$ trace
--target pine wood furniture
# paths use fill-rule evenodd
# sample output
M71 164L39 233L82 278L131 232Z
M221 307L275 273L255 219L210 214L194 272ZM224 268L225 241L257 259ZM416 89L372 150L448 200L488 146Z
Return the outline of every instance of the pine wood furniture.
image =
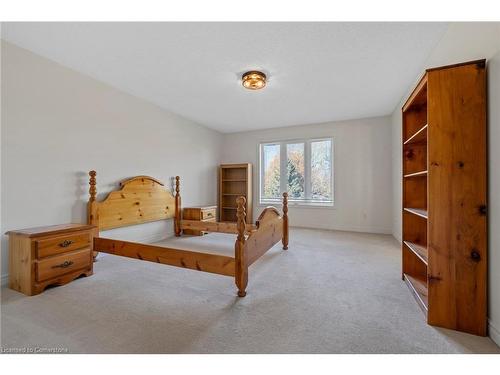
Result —
M57 225L10 231L6 233L9 237L9 287L29 296L39 294L49 285L63 285L82 275L89 276L93 273L92 251L93 247L93 239L97 229L94 225L70 224Z
M175 180L175 197L159 180L146 176L139 176L120 182L121 189L113 191L102 201L96 200L96 171L90 171L88 217L89 224L97 226L99 230L103 230L165 219L174 219L174 231L176 236L180 236L183 229L237 234L234 257L178 249L106 238L97 235L94 239L94 247L96 251L153 262L234 277L239 297L245 297L248 280L248 268L261 256L281 240L285 251L288 247L287 193L283 194L283 216L273 206L264 209L255 224L248 224L246 220L246 199L242 196L233 197L236 203L237 223L207 221L183 220L181 214L180 180L178 175Z
M191 220L203 222L216 222L217 218L216 219L217 206L206 206L204 207L191 207L183 209L183 219L187 220ZM207 231L203 231L190 229L183 229L183 233L189 235L196 235L200 236L208 233Z
M428 69L402 108L403 124L402 134L403 142L403 213L402 273L405 280L421 308L426 313L429 324L484 336L487 332L487 300L486 283L487 261L487 243L486 200L487 196L486 105L485 59L471 62L432 69Z
M247 221L252 222L253 207L252 194L252 164L247 163L241 164L221 164L219 168L219 172L218 176L219 180L218 186L219 196L218 201L219 209L219 221L224 222L237 222L237 207L235 203L237 197L242 196L246 199L245 208L247 215Z

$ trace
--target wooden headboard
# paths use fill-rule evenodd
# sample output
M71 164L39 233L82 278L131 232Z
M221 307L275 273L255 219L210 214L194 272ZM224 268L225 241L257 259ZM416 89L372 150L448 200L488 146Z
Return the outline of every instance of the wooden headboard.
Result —
M138 176L120 182L120 189L110 192L106 198L99 202L96 199L96 171L90 171L89 189L90 197L88 204L88 223L98 226L99 230L104 230L155 221L172 218L174 218L176 211L176 199L170 191L164 187L163 183L154 178L146 176ZM179 178L176 176L176 188L178 197Z

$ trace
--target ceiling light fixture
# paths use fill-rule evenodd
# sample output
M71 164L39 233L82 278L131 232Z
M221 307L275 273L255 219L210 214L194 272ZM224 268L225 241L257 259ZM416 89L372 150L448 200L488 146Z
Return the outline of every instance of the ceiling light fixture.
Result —
M266 85L266 80L267 78L265 74L259 71L248 71L242 75L242 84L246 89L253 90L258 90L264 88Z

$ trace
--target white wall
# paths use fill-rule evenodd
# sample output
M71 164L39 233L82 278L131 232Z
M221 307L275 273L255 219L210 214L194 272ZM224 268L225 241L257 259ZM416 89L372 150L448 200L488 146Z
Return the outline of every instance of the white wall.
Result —
M392 234L398 241L402 242L402 142L402 112L398 107L394 112L391 117L392 136L391 138L393 143L392 152L392 197L393 221Z
M375 118L271 129L225 135L223 161L228 163L251 162L254 166L254 218L263 207L258 207L258 146L260 142L301 138L334 136L334 163L335 205L333 209L325 208L289 207L290 225L296 226L379 233L392 233L391 188L391 130L390 117Z
M489 210L489 305L490 335L500 346L500 233L498 229L500 225L500 174L500 75L500 23L452 23L425 63L428 68L484 58L488 59L487 65L488 85L488 101L489 171ZM393 235L401 241L401 158L402 154L401 145L401 107L408 95L404 96L391 117L392 127L393 153L393 210L394 220ZM408 94L414 88L409 86ZM416 84L420 77L415 77Z
M172 176L181 175L181 194L184 206L198 204L216 204L216 167L219 163L222 140L221 134L172 114L154 105L113 88L11 44L2 41L2 184L1 234L11 229L71 222L85 222L88 193L88 170L97 170L97 190L102 194L116 188L120 179L142 174L154 176L167 183ZM172 223L164 221L121 229L123 238L134 240L151 240L164 237L172 231ZM2 235L2 276L8 272L7 237Z

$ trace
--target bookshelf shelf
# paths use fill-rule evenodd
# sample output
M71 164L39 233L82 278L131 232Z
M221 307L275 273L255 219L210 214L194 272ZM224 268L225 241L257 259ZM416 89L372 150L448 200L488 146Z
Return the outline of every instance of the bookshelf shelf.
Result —
M405 206L404 210L408 212L426 219L428 218L428 215L427 210L423 209L415 208L406 208Z
M427 140L427 130L428 126L426 123L425 125L407 139L404 143L404 145L415 143L425 143Z
M428 264L428 251L426 247L416 243L408 241L403 241L406 246L427 266Z
M404 279L407 284L414 295L418 303L424 312L428 312L428 294L427 281L419 278L410 276L411 275L404 274Z
M427 170L424 171L416 172L404 175L405 178L416 177L426 177L428 172Z

